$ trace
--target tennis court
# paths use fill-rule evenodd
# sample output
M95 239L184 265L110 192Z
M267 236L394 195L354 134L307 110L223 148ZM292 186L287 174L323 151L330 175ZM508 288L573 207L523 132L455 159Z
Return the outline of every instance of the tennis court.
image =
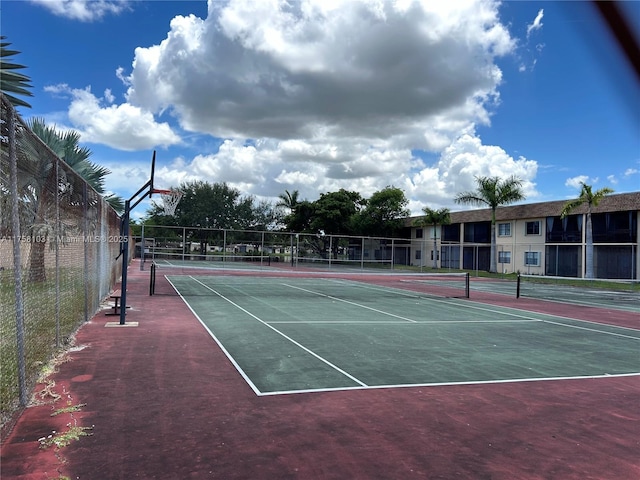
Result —
M257 395L270 395L338 390L550 380L635 375L640 374L640 331L613 325L480 303L464 297L464 278L453 275L438 276L385 274L370 275L338 274L329 275L240 269L225 269L205 275L197 270L176 275L162 268L155 275L163 276L181 297Z
M638 478L638 370L638 314L575 306L483 292L480 278L470 279L471 298L465 298L465 276L416 276L362 272L326 272L272 266L213 269L193 261L181 267L159 266L154 296L149 296L149 269L134 263L130 269L128 323L140 323L137 328L105 328L106 318L101 313L79 331L77 341L82 347L53 374L58 401L27 409L10 440L3 447L3 475L37 471L43 479L55 471L73 478L147 478L369 478L532 478ZM61 451L43 450L37 439L56 431L67 431L69 425L91 426L91 434ZM86 405L80 410L53 416L52 411L68 412L69 405Z

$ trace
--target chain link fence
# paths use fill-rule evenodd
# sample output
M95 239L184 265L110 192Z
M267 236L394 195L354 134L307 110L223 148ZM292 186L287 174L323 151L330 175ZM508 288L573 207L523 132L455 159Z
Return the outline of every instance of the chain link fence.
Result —
M165 264L204 261L210 264L217 263L221 266L237 267L241 264L253 267L268 265L293 266L373 268L390 270L396 267L409 265L410 240L399 238L369 237L356 236L267 231L222 229L190 227L143 225L140 236L135 239L136 256L142 258L141 269L148 262L161 262Z
M120 251L120 220L116 213L87 182L48 148L27 126L3 94L1 100L0 236L0 397L2 431L6 432L29 401L30 394L43 367L57 351L66 347L77 328L92 317L121 274L121 263L116 260Z

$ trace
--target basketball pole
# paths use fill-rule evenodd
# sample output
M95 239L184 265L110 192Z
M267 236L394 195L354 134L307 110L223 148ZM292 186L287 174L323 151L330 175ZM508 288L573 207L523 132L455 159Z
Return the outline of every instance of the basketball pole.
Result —
M149 181L144 184L132 197L125 201L125 207L121 222L120 252L119 256L122 256L122 273L121 290L120 325L126 325L126 311L127 305L126 301L127 293L127 271L129 256L129 230L130 212L144 199L148 196L151 197L153 190L154 173L156 156L156 151L154 150L152 158L151 175Z

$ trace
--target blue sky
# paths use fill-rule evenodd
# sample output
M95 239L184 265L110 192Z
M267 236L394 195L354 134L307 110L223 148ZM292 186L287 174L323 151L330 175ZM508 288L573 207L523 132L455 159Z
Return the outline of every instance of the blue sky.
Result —
M19 109L23 118L42 117L59 128L80 131L83 143L93 151L92 160L111 169L106 188L127 199L147 181L152 151L157 150L156 186L166 188L187 180L223 182L259 199L273 200L284 191L298 190L302 198L316 200L319 194L344 188L358 191L366 197L390 184L405 190L413 215L424 207L460 209L452 200L456 193L474 188L474 175L519 176L529 202L575 198L580 181L621 193L640 190L640 89L632 71L592 6L586 2L461 2L289 0L149 1L4 0L0 5L2 35L21 53L18 58L33 82L32 109ZM640 33L640 2L624 2L624 9ZM144 215L145 201L134 216Z

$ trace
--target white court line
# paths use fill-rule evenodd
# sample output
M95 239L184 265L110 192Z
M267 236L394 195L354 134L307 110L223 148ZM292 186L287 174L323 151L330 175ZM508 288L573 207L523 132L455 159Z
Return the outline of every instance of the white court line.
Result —
M407 325L407 322L401 321L361 321L339 320L326 320L312 321L299 320L295 321L270 321L269 324L337 324L356 325L360 324L373 325L381 324L388 325ZM521 320L440 320L413 322L412 324L417 326L429 324L467 324L490 323L535 323L540 321L538 320L528 320L525 319Z
M590 331L598 333L611 335L640 341L640 337L631 336L613 332L608 332L592 328L573 325L568 324L549 320L542 320L546 323L552 324L560 326L569 328L573 328Z
M314 352L267 323L252 313L245 309L215 290L211 288L202 282L191 276L190 278L203 286L221 298L256 320L300 348L308 353L353 381L366 388L366 384Z
M545 322L552 324L591 331L604 334L640 340L640 338L632 336L590 328L570 325L558 321L548 320L547 318L565 319L577 322L581 322L613 328L636 331L637 329L615 325L574 318L535 312L540 317L534 317L508 311L509 310L515 310L519 312L524 312L526 311L512 307L499 307L504 310L498 310L486 307L482 307L472 301L466 300L462 303L456 299L442 299L429 297L429 301L451 305L458 305L467 308L520 318L531 321ZM367 285L363 285L363 288L386 291L387 289ZM413 297L417 296L411 292L404 293L400 290L399 295L403 295Z
M481 381L448 382L436 383L406 384L380 385L374 385L363 387L345 387L296 390L275 391L260 393L259 396L271 396L297 394L332 392L358 390L376 390L385 389L408 388L440 387L449 386L480 385L535 382L544 381L600 379L623 377L640 376L640 372L634 373L610 374L579 376L530 378L493 380Z
M528 295L526 293L521 293L521 297L523 297L531 299L563 304L569 303L573 305L581 306L594 307L604 309L612 308L618 311L626 311L634 313L636 312L640 312L640 309L630 306L625 305L621 306L616 306L614 301L613 305L609 303L599 303L592 301L581 300L573 298L571 298L565 301L548 298L542 296Z
M510 313L512 312L498 310L476 306L468 305L468 308L473 308L490 312L538 321L544 323L548 323L566 327L586 330L607 335L618 336L636 340L640 340L640 337L633 336L591 328L568 324L557 321L549 320L549 318L564 319L577 322L581 322L613 328L637 331L636 329L609 324L590 321L586 320L535 312L539 317L538 318L520 314ZM509 310L514 310L523 311L516 308L508 307L500 307Z
M388 288L373 286L363 284L361 287L366 289L370 289L376 291L387 291L392 290L401 296L407 296L411 298L423 298L427 299L431 302L442 303L449 305L462 306L466 308L484 311L491 313L498 313L504 315L523 319L529 321L544 321L539 318L533 317L526 315L507 312L485 307L481 307L467 300L463 303L456 301L458 299L442 299L421 294L421 292L403 291L402 289ZM292 287L296 289L300 287ZM423 323L421 321L415 323ZM522 312L524 310L518 310ZM337 300L341 299L335 298Z
M378 313L400 319L408 322L415 323L419 323L415 320L411 319L401 316L397 315L377 309L353 302L343 299L329 295L299 287L283 283L282 285L295 289L303 291L314 294L319 296L328 298L362 308Z
M260 391L251 380L215 335L202 320L183 296L167 276L164 276L175 290L178 295L201 324L218 345L229 360L254 392L257 396L262 395Z
M628 327L612 324L558 315L539 312L530 312L539 315L538 321L542 322L555 323L551 320L546 320L546 318L550 318L571 321L578 322L623 330L638 331L637 328ZM452 303L455 305L464 305L465 307L478 309L496 313L501 313L505 315L517 316L525 318L532 318L509 312L509 310L514 310L519 312L528 311L514 307L500 306L501 310L496 310L477 306L469 305L466 302L475 303L479 303L467 300L464 304L461 304L453 301L457 299L451 299L451 301L446 303ZM609 333L599 330L593 330L602 333ZM443 300L435 300L439 302ZM563 325L562 323L558 323L559 325Z
M578 300L574 298L569 298L565 300L559 300L542 296L528 295L526 289L521 293L521 297L548 302L564 304L569 303L573 305L582 306L601 308L605 309L612 308L618 311L630 312L634 313L640 311L640 309L628 305L619 306L609 303L598 303L594 301ZM497 282L486 282L479 287L479 281L470 287L472 290L510 297L514 297L513 293L504 290L500 291L491 290L491 285L501 284ZM625 294L628 292L619 292Z

